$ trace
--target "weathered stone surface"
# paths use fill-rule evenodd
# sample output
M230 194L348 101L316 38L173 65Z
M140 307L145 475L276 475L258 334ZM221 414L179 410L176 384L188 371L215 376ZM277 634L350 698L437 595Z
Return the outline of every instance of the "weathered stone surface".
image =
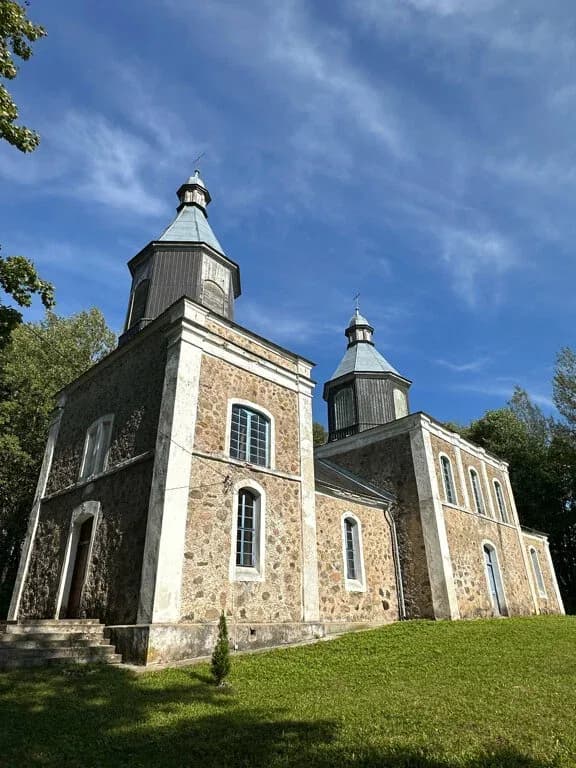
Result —
M293 622L301 619L302 603L302 575L300 481L284 479L248 466L241 467L195 456L192 465L189 513L187 526L181 609L182 622L215 621L222 610L239 622ZM233 485L249 479L256 481L266 492L265 529L264 580L260 582L230 581L230 562L232 551L233 493Z
M536 574L532 571L533 580L539 609L542 614L557 613L560 611L560 607L550 568L548 554L546 545L544 541L540 536L536 536L523 532L522 537L528 557L529 568L533 569L532 560L530 554L530 548L532 547L536 550L545 588L545 596L539 593L536 577Z
M330 456L330 460L348 469L377 487L396 494L397 504L393 512L397 527L404 591L408 618L434 618L426 556L420 516L420 510L409 433L385 438L380 442L346 451Z
M317 493L316 500L317 535L321 620L328 622L339 622L343 621L381 623L393 621L399 618L396 583L390 529L385 517L383 509ZM345 586L345 568L342 535L342 516L351 512L360 520L362 537L366 592L348 591Z
M209 318L206 324L207 329L216 333L220 338L228 340L241 347L249 353L293 372L297 372L297 361L296 356L289 353L274 349L271 344L259 343L256 339L250 338L239 329L230 327L214 318Z
M444 504L444 513L460 613L462 618L471 618L494 615L489 593L483 548L484 542L490 542L496 549L503 585L508 615L529 615L535 612L528 579L517 530L514 526L506 525L476 514L463 512Z
M220 360L204 355L202 362L197 423L195 442L195 449L220 456L228 456L229 446L229 436L226 423L229 399L234 398L248 401L269 411L274 417L274 436L275 448L274 465L277 470L296 475L300 472L299 434L298 419L298 402L297 393Z
M166 353L166 343L162 329L147 337L144 344L137 339L122 349L113 360L107 359L90 370L88 374L71 387L63 413L47 488L48 495L74 485L78 478L87 428L100 417L112 413L114 418L108 461L108 470L124 461L154 449L163 382Z

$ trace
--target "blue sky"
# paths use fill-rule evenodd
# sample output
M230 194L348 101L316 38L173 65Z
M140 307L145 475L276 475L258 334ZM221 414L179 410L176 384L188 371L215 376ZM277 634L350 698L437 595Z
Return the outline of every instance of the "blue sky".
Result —
M115 331L121 330L129 288L126 261L163 230L174 214L177 187L193 170L193 157L205 151L200 168L212 196L209 221L229 256L240 264L244 291L236 306L236 321L317 362L316 418L325 421L320 386L335 369L345 349L343 330L353 310L353 295L360 291L362 311L376 328L376 346L412 382L411 408L463 423L505 403L515 383L527 389L538 403L549 409L554 358L561 345L574 345L576 268L573 247L576 222L576 6L569 0L250 0L133 0L93 3L33 0L29 14L49 30L12 85L23 122L41 132L41 148L26 157L7 145L0 146L0 239L4 253L26 253L56 286L59 314L98 305Z

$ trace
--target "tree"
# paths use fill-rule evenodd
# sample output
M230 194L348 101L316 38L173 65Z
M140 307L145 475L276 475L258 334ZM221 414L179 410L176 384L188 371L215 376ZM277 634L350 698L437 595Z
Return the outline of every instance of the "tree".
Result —
M43 322L23 324L13 330L8 343L0 351L0 618L5 615L18 563L20 550L34 494L55 395L58 391L114 348L115 338L98 310L94 309L66 318L48 312Z
M555 405L560 413L564 418L571 429L576 431L576 355L569 347L565 347L560 352L557 358L556 367L553 382L553 393Z
M14 58L19 58L26 62L32 54L31 44L46 34L42 27L31 22L26 15L26 8L21 4L12 0L0 0L0 137L23 152L31 152L38 146L39 137L36 132L24 126L17 125L18 109L12 97L2 81L13 80L19 71ZM32 262L22 256L10 256L6 258L0 256L0 291L8 296L20 307L30 307L33 295L38 295L47 310L54 306L53 288L49 283L39 278ZM22 314L14 307L0 301L0 346L5 344L11 332L22 320Z
M226 619L224 612L222 612L219 620L218 629L218 636L211 660L211 670L213 678L217 685L222 686L230 671L231 664L229 650L229 643Z
M324 427L321 423L317 422L313 422L313 443L314 447L322 445L327 442L327 433Z

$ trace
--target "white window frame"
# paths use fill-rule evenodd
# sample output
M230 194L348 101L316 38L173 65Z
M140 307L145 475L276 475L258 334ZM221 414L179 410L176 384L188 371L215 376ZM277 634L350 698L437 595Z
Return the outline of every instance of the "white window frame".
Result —
M501 522L506 523L510 523L508 512L504 495L502 483L498 479L494 478L493 479L494 492L497 504L495 505L497 506ZM498 487L500 490L500 495L498 492Z
M531 562L531 566L535 577L538 593L541 598L547 598L547 594L545 585L543 572L539 560L538 552L535 547L531 545L529 548L529 553Z
M440 472L445 501L448 504L458 506L458 496L454 479L454 476L451 459L446 453L440 453L439 458ZM451 487L455 501L450 501L448 498L448 494L446 486L446 482L442 462L443 458L447 460L450 473Z
M469 466L468 468L471 486L472 494L474 501L475 509L476 513L484 517L489 517L487 512L486 503L484 497L480 480L480 474L476 467ZM475 492L474 475L475 473L478 483L477 487L482 509L479 508L478 500Z
M75 557L81 526L92 516L93 522L90 542L88 550L86 570L82 590L89 580L92 563L92 555L97 529L101 515L101 505L99 501L85 501L72 512L69 532L61 571L56 603L55 618L59 618L63 608L67 607L75 562L71 562L72 553Z
M79 481L85 481L104 473L107 468L114 418L114 414L107 414L94 421L86 431L81 464L80 466ZM100 469L90 474L85 474L91 433L95 433L96 451L95 466L101 465ZM102 439L105 423L110 423L107 441L104 443Z
M350 512L343 512L341 519L342 553L343 561L343 570L345 587L346 591L353 592L366 592L366 587L365 572L363 550L362 527L360 519L354 514ZM357 556L358 576L354 579L349 579L347 567L346 530L345 522L348 518L355 523L355 530L356 536L354 541L355 553Z
M275 469L275 420L273 415L265 408L254 402L236 398L228 399L226 425L226 452L228 457L233 461L238 461L243 464L247 464L264 469ZM232 431L232 410L235 405L241 406L260 414L268 419L269 424L268 447L268 463L265 465L258 464L233 458L231 455Z
M483 540L481 544L482 565L484 572L489 600L496 615L505 616L509 615L507 598L505 592L498 552L494 543L489 540ZM493 601L492 593L484 551L485 547L489 548L492 552L496 561L497 571L495 575L496 581L496 588L498 592L498 596L501 603L501 609L499 612Z
M229 581L234 582L263 582L265 577L265 539L266 517L266 492L260 484L251 479L244 479L237 482L233 487L231 538L231 548L229 566ZM256 532L256 540L255 565L251 567L236 565L236 555L238 524L238 514L239 492L244 489L251 491L257 496L255 508Z

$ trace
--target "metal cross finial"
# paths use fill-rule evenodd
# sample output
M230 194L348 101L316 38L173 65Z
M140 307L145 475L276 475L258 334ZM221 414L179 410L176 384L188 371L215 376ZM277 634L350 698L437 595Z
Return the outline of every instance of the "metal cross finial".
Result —
M359 310L359 302L360 294L359 292L354 296L355 306L355 310L358 314Z
M200 159L206 155L205 151L203 152L201 152L198 156L193 159L193 166L196 166Z

